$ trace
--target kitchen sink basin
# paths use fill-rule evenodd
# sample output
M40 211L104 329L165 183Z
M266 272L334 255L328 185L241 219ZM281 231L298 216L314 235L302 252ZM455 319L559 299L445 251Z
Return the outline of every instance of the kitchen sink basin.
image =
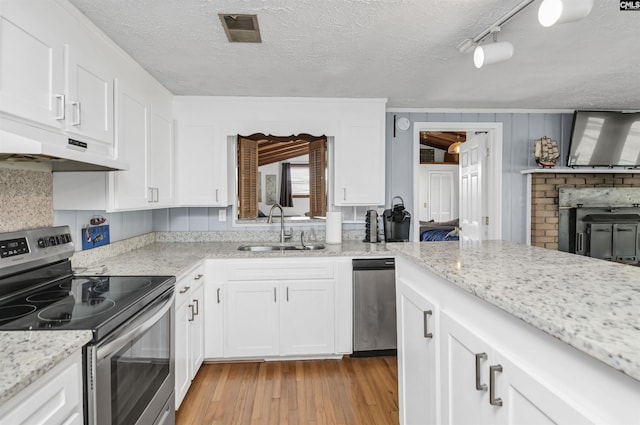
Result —
M314 250L323 249L325 246L322 244L316 244L314 245L301 245L297 246L291 245L242 245L238 247L238 250L245 251L262 252L277 251L300 250Z

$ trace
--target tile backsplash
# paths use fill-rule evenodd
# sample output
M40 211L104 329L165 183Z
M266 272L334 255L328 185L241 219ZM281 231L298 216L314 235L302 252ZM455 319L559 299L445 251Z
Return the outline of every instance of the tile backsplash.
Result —
M32 228L52 226L53 221L52 173L48 171L39 171L23 169L0 168L0 232L8 232Z

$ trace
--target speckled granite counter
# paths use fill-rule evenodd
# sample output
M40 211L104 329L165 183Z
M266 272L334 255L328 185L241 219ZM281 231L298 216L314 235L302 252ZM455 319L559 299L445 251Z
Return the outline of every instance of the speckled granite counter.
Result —
M252 252L238 250L239 246L248 243L228 242L153 243L132 251L112 257L86 268L76 268L76 273L83 274L89 274L174 275L179 278L198 262L205 259L236 258L269 258L324 257L341 256L354 257L391 255L385 244L373 244L354 241L346 241L335 245L328 244L321 250L302 251Z
M486 241L480 244L469 244L452 242L388 244L389 250L412 261L522 320L640 381L640 268L554 251L499 241Z
M74 352L80 349L91 340L92 335L91 331L14 331L0 332L0 377L0 406Z

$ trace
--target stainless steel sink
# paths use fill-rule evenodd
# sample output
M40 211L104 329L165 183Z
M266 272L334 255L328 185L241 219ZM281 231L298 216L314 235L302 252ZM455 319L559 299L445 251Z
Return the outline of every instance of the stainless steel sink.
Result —
M316 250L325 248L324 244L317 244L313 245L301 245L297 246L291 245L242 245L238 247L238 250L244 251L261 252L277 251L300 250Z
M298 247L305 250L315 250L324 249L326 245L322 244L312 244L310 245L306 245Z

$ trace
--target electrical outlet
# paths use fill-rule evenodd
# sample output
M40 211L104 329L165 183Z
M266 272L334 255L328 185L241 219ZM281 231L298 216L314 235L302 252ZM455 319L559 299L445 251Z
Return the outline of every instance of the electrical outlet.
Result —
M227 213L226 209L221 209L219 210L219 214L218 216L219 222L225 222L227 219Z

